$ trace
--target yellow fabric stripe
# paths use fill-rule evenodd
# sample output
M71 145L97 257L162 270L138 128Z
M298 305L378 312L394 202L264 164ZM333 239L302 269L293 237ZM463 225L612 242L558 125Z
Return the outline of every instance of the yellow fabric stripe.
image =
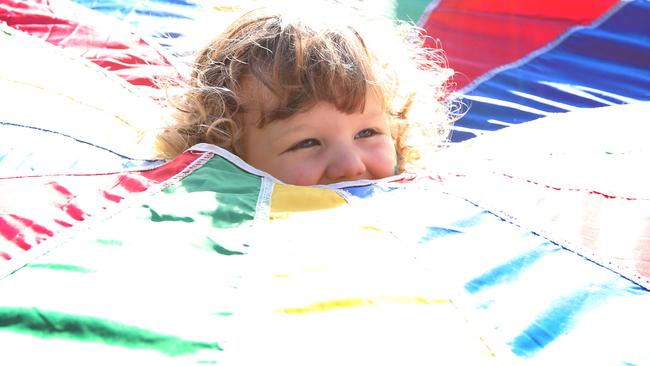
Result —
M289 213L322 210L335 208L343 205L347 202L336 191L321 188L276 184L271 195L271 219L283 218Z
M361 298L350 298L319 302L307 306L301 307L286 308L275 311L290 314L302 314L309 313L330 311L339 309L381 305L383 303L408 305L409 304L435 304L450 303L450 300L446 299L426 299L422 297L383 297L375 299Z

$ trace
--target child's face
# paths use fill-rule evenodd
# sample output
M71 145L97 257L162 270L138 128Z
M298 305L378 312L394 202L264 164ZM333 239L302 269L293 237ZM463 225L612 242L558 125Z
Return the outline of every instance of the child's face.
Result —
M273 121L262 128L257 128L252 121L244 121L246 126L242 140L242 158L253 166L270 174L286 183L297 185L313 185L365 179L378 179L393 175L396 164L396 153L388 122L388 117L375 98L369 98L363 113L348 114L338 111L331 103L319 102L312 108L284 120Z

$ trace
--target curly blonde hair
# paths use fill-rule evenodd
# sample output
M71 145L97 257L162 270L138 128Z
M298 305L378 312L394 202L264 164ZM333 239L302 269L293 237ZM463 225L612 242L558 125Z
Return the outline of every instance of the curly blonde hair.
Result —
M308 109L318 102L330 103L343 113L362 112L368 96L378 97L390 119L391 132L396 145L399 171L420 159L423 150L438 147L445 143L453 119L447 87L453 71L447 67L441 49L424 47L425 34L412 24L377 17L371 18L353 13L352 9L338 10L336 14L322 14L323 8L318 7L309 14L260 8L243 14L199 52L192 67L191 79L184 85L185 93L174 100L174 122L158 135L157 146L162 158L172 158L197 143L211 143L238 154L238 144L245 128L240 116L243 111L242 94L252 94L250 79L270 92L274 100L269 107L260 102L261 117L257 124L258 128Z

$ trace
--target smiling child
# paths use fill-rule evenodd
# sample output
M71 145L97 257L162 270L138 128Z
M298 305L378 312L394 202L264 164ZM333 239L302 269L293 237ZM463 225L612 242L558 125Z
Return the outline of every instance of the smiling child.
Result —
M197 143L211 143L233 152L255 168L265 171L286 184L316 185L364 179L380 179L420 166L425 162L424 152L444 145L452 118L446 86L453 72L446 67L440 50L423 47L424 36L419 29L406 23L356 14L353 9L334 4L309 11L298 7L281 10L261 8L245 13L198 53L185 95L174 101L176 121L159 136L158 146L164 158L172 158Z

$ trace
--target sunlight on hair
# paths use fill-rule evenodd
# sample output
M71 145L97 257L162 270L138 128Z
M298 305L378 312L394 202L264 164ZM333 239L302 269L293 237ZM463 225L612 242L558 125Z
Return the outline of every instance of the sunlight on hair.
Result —
M191 77L170 83L168 90L175 120L159 137L159 147L162 156L169 159L195 144L205 142L217 145L237 154L238 142L242 135L242 115L252 109L260 112L257 128L307 110L319 102L331 103L340 111L350 113L363 111L368 93L378 96L391 122L391 131L398 157L398 172L420 170L429 164L431 154L447 144L450 127L460 111L449 94L449 80L453 74L439 45L429 48L424 46L427 36L423 30L412 23L393 19L394 5L392 0L377 2L371 1L279 0L271 1L240 1L236 7L228 7L226 18L232 18L228 25L208 28L214 30L213 38L198 53L191 70ZM250 83L245 80L259 81L258 92L262 89L270 92L270 102L251 96Z

